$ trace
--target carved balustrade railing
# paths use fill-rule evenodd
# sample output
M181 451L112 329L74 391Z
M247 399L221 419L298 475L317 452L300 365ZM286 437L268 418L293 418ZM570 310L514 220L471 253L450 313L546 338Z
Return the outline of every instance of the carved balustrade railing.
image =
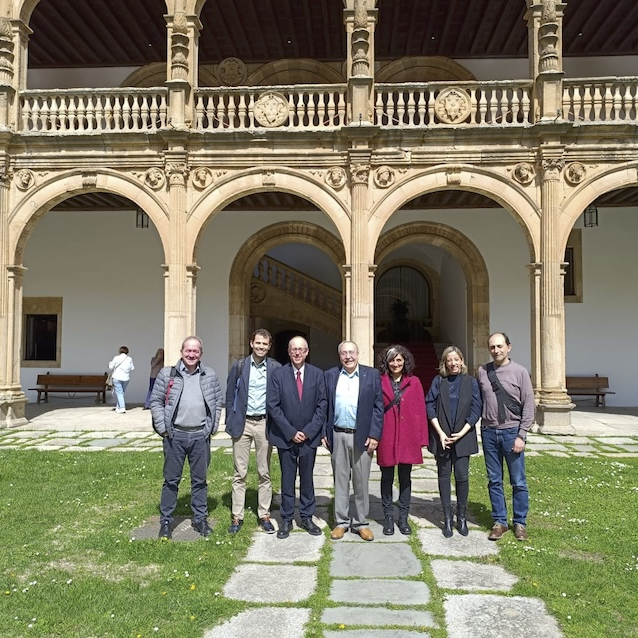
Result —
M215 88L198 89L196 93L196 128L203 131L220 130L246 130L258 128L280 128L295 129L328 128L340 127L346 125L346 98L347 86L343 84L328 84L326 85L301 85L287 86Z
M161 86L157 88L97 89L33 90L20 93L20 123L22 131L68 133L155 131L167 125L167 90Z
M376 84L375 123L385 127L413 127L445 125L470 126L500 126L530 124L534 121L531 110L532 81L521 81L459 82L453 83L443 82L391 84Z
M575 122L638 122L638 77L611 77L609 78L583 79L571 79L563 81L563 118Z
M314 308L332 317L340 320L342 312L342 296L341 292L308 276L307 275L268 256L264 256L258 263L253 272L253 281L272 286L282 292L310 305Z

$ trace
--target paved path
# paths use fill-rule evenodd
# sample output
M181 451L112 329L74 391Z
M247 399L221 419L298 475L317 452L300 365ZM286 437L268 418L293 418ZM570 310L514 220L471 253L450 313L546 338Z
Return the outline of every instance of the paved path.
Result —
M316 589L318 569L326 542L331 544L329 602L321 616L325 638L424 638L438 625L431 609L431 591L422 577L424 567L431 570L435 587L444 590L444 624L448 638L508 638L525 628L525 638L560 638L562 633L539 599L506 596L518 580L499 566L485 564L484 557L498 553L498 544L487 541L486 533L472 525L467 539L456 534L450 539L443 538L434 460L429 458L413 472L412 538L396 533L386 538L378 521L383 519L379 498L379 473L375 465L371 477L371 528L375 534L375 542L364 542L356 534L347 534L341 541L331 541L327 533L316 538L297 528L285 541L255 530L249 552L224 587L224 596L254 604L242 613L206 632L204 638L267 638L285 636L302 638L312 610L303 605ZM150 429L150 413L137 407L117 416L108 406L98 406L79 403L62 407L29 405L29 425L0 431L0 449L29 449L78 451L103 450L161 450L161 442ZM638 457L638 410L584 410L572 414L577 436L553 437L534 434L528 438L527 455L623 457ZM328 506L332 497L332 475L329 456L322 449L317 458L315 477L319 506L314 520L323 528L327 528ZM185 519L174 532L174 541L198 539ZM134 538L156 537L158 523L154 521L134 532ZM214 436L213 447L230 447L230 440L223 431ZM415 549L429 557L423 563L415 553ZM297 603L293 608L275 606L276 603ZM294 587L278 587L281 582L294 583Z

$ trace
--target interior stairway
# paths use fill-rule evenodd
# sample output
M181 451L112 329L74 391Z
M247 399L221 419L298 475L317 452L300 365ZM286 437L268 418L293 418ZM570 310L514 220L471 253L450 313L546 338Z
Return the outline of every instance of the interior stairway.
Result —
M426 395L433 380L438 373L439 359L440 358L435 344L431 342L411 342L402 344L413 354L415 361L415 366L414 375L419 378L423 386ZM444 345L441 350L445 347Z

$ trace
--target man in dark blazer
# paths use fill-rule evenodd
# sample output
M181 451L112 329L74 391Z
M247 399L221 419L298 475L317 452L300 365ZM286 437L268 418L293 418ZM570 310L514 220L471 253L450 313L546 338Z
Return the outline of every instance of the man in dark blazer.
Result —
M381 437L384 411L379 370L358 364L358 347L353 341L343 341L338 348L341 366L330 369L325 374L328 403L328 412L323 443L331 451L334 480L334 511L336 525L331 534L333 540L341 539L349 528L364 540L371 541L375 537L368 525L369 499L368 484L373 454ZM352 478L354 501L352 512L350 508L350 482Z
M319 368L305 363L309 350L307 341L302 337L295 337L289 341L288 351L290 362L273 372L267 395L268 423L268 438L271 444L277 447L281 469L281 500L280 513L282 521L277 534L278 539L288 537L292 527L295 505L295 483L298 470L300 479L299 506L302 528L312 535L321 535L321 529L311 520L316 506L313 477L316 449L320 443L326 416L326 391L323 372Z
M258 329L253 334L250 341L252 352L250 356L235 362L232 366L227 380L226 395L226 432L232 437L233 447L234 473L232 487L231 524L227 532L235 535L243 525L245 504L246 482L251 448L254 441L258 476L259 480L257 513L260 527L267 533L274 533L275 529L270 519L270 510L272 499L272 487L270 475L270 463L272 448L267 439L266 431L267 413L267 387L270 383L275 369L282 366L277 361L267 356L272 344L272 336L266 329Z

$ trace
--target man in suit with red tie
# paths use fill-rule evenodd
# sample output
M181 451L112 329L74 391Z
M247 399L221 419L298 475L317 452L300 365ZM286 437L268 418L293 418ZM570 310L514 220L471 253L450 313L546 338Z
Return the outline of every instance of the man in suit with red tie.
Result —
M367 542L375 538L368 525L369 499L368 485L372 456L380 440L383 426L384 409L379 370L358 363L358 345L351 341L343 341L338 348L341 366L330 369L325 374L328 403L328 411L323 444L331 451L334 480L334 509L336 525L331 534L333 540L341 539L349 528ZM350 506L350 484L351 480L354 494L353 507Z
M316 506L313 477L316 449L320 443L326 417L326 390L323 372L319 368L305 363L309 350L307 341L302 337L294 337L288 344L289 363L273 371L267 393L268 435L269 442L277 448L281 466L281 504L280 508L281 522L277 537L282 539L288 537L292 528L295 505L295 483L298 470L300 479L299 508L302 528L312 535L321 535L321 529L311 520Z

